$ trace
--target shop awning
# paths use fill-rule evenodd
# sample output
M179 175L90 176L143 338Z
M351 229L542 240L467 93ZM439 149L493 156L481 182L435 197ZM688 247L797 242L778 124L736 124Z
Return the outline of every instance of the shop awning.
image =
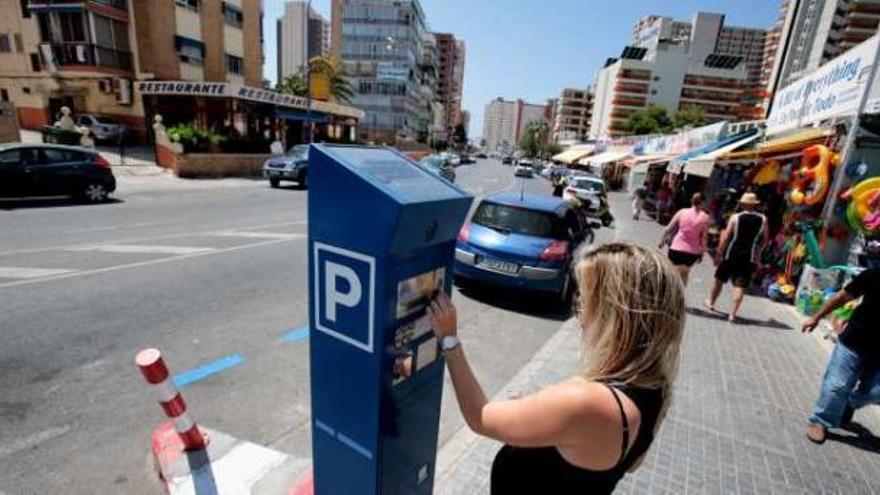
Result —
M552 157L553 161L569 164L573 164L579 160L590 155L595 151L596 147L592 145L585 146L579 146L573 147Z
M621 160L631 155L631 151L615 150L609 150L591 157L581 158L577 163L581 165L588 165L602 168L605 164Z
M624 161L624 165L631 168L635 167L641 164L645 164L656 163L670 160L671 156L667 154L648 154L644 155L640 155L634 156L629 158Z
M676 174L681 173L685 165L691 160L727 147L749 138L755 137L752 142L760 136L759 130L755 129L750 130L740 133L731 136L705 145L678 156L674 159L667 170L669 173Z
M748 145L758 140L762 135L758 133L755 133L721 147L713 151L691 159L684 165L683 173L703 177L708 177L710 176L718 158L723 155Z
M717 158L720 161L751 160L770 155L782 154L788 152L798 151L807 146L824 142L827 138L833 134L832 130L828 129L810 128L784 137L763 142L757 145L754 149L743 151L727 153Z
M306 121L321 123L328 123L330 119L328 115L326 114L315 112L311 112L286 108L274 108L274 114L276 117L283 118L287 120Z

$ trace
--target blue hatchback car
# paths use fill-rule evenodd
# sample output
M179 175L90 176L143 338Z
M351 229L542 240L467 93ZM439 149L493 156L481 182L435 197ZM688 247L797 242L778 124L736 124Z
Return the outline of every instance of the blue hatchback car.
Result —
M454 275L458 278L475 280L506 287L554 293L563 299L568 297L571 287L571 263L574 250L587 236L583 220L569 203L560 198L505 192L488 196L480 202L471 219L460 231L455 250Z

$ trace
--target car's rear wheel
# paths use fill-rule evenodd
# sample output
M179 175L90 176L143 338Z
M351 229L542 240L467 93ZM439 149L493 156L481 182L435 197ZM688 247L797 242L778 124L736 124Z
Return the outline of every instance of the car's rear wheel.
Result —
M305 189L309 188L308 187L308 174L307 172L303 172L300 178L299 182L300 188Z
M109 196L109 192L104 184L97 182L88 183L81 192L81 198L88 203L101 203L107 201Z
M280 185L280 179L276 178L270 178L269 181L271 187L274 188L278 188Z

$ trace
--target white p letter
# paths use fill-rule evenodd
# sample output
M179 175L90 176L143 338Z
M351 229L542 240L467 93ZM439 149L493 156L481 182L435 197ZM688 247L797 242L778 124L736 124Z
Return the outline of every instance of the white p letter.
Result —
M361 298L362 292L362 287L356 272L349 267L328 261L325 266L325 314L328 321L336 322L336 310L337 304L351 308L357 305ZM349 291L345 293L338 292L336 282L338 278L344 278L348 283L349 287Z

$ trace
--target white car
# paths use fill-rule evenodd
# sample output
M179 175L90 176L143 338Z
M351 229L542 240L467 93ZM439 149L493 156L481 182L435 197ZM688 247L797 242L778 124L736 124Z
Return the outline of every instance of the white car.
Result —
M88 128L95 140L100 141L111 141L115 142L124 137L128 129L126 125L115 120L104 117L86 114L80 114L74 119L77 126Z
M600 206L600 197L606 194L606 186L603 179L593 176L577 175L570 178L568 186L563 190L563 199L568 200L575 198L584 202L588 210L595 211L599 210Z
M520 177L532 178L534 173L533 169L530 163L526 161L521 161L515 168L514 175Z

